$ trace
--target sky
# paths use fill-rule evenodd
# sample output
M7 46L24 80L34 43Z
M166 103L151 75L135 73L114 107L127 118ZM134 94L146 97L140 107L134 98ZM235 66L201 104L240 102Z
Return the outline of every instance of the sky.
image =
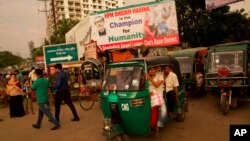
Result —
M44 2L36 0L0 0L0 51L10 51L15 54L21 56L25 58L30 57L28 42L32 41L35 43L35 47L40 46L42 43L46 33L46 21L44 12L38 12L38 9L44 10ZM232 9L245 8L248 13L250 10L250 0L245 0L232 5ZM135 0L128 0L127 4L135 4ZM137 3L139 2L141 3L146 1L144 0L138 0ZM146 0L149 1L151 0Z
M26 58L30 56L28 44L28 42L33 41L35 44L35 46L40 46L45 36L45 28L46 24L45 13L43 12L38 12L38 9L43 10L44 10L44 2L36 0L0 0L0 51L11 51L13 54L22 56L22 57Z

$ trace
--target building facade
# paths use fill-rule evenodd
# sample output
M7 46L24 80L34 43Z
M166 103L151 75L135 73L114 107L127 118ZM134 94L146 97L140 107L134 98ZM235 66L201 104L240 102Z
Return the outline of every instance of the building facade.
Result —
M105 10L115 8L121 7L125 4L125 0L50 0L49 7L48 22L47 24L48 36L51 36L56 27L57 24L59 20L66 19L83 20L87 15L91 13Z

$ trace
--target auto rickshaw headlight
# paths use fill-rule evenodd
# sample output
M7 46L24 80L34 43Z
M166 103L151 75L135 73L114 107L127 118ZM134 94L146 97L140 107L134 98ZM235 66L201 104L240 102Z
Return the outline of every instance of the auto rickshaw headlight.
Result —
M104 131L110 131L111 129L112 124L111 123L111 119L106 119L105 117L104 122Z
M105 132L106 131L110 131L111 129L111 127L107 125L104 127Z

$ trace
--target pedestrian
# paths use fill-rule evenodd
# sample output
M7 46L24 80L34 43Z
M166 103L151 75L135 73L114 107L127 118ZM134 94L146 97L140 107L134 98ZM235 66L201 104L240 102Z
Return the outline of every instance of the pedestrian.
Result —
M0 100L4 99L4 95L5 96L4 94L5 90L5 83L4 78L2 73L0 73ZM0 121L2 121L4 120L0 118Z
M10 99L9 102L10 116L11 118L16 117L21 117L25 115L25 113L23 105L23 92L22 90L20 81L18 81L16 76L15 74L11 74L10 80L9 80L7 85L6 88L6 94L9 95Z
M165 86L167 100L168 100L167 104L168 112L168 116L172 119L176 117L176 113L174 111L174 106L176 103L177 105L179 101L178 98L178 90L179 84L177 76L173 71L172 68L172 66L168 65L169 66L165 66L165 71L164 69L165 75L165 84L166 88Z
M23 88L24 96L24 101L25 113L28 114L29 114L29 107L31 112L33 115L34 113L33 108L32 93L30 90L31 90L31 87L30 82L27 78L24 82L24 84L22 88Z
M15 70L14 72L18 80L18 82L19 80L22 86L23 86L24 82L24 79L22 73L21 74L19 70Z
M151 95L159 95L162 99L163 101L163 86L164 78L162 73L156 71L157 67L152 67L148 69L148 74L146 74L146 77L149 81L149 88ZM164 123L167 115L167 109L164 101L158 108L159 110L159 114L156 129L156 137L159 138L160 138L160 128L162 128L164 127Z
M78 121L80 120L74 105L73 104L71 99L71 95L70 90L68 84L68 77L67 73L64 72L62 68L62 64L55 64L54 67L57 73L56 79L56 83L55 87L57 90L55 97L55 116L59 123L60 120L59 119L61 105L62 101L65 101L66 105L67 104L71 111L73 115L73 119L70 120L73 121Z
M0 98L3 99L4 97L4 95L6 83L5 81L2 73L0 73Z
M33 67L32 66L31 71L28 76L31 81L31 84L33 84L33 83L37 78L35 71L35 67Z
M52 114L49 109L48 102L48 97L49 81L45 78L43 78L43 71L40 69L36 69L35 72L38 77L33 83L31 87L33 91L34 90L35 91L37 99L37 103L39 108L38 117L36 124L32 124L33 127L37 129L39 129L41 126L42 121L44 113L47 116L51 122L53 122L54 126L54 127L51 128L51 130L55 130L59 128L60 126L59 122L56 119Z

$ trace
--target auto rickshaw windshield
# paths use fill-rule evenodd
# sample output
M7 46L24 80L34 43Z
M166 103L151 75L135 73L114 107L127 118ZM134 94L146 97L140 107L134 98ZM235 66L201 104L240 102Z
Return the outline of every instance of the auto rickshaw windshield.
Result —
M208 62L210 62L208 70L209 73L216 73L218 69L222 66L227 66L230 70L232 72L238 72L243 71L243 51L226 51L224 52L215 52L211 53L210 57Z
M126 91L137 90L141 90L145 88L145 78L143 68L139 66L130 66L126 67L119 67L109 68L107 69L105 78L103 82L102 89L103 90L109 90Z

